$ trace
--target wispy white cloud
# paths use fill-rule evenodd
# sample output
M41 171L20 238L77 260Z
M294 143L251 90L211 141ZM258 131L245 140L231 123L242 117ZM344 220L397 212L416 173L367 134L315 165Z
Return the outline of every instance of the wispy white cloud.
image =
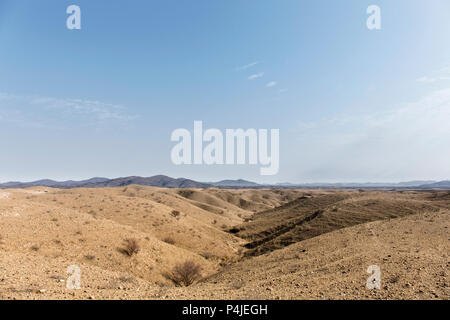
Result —
M258 61L254 61L254 62L238 67L234 70L239 71L241 71L246 70L250 68L260 64L262 62Z
M266 87L274 87L278 84L276 83L278 82L272 81L268 83L267 82Z
M315 163L310 167L301 174L308 175L328 173L338 180L347 179L357 179L361 177L374 180L396 180L405 178L436 179L450 179L450 168L447 164L450 160L450 129L448 122L450 118L450 88L432 92L413 102L407 103L385 111L357 114L351 112L340 114L330 118L300 124L297 134L300 141L299 150L308 150L307 154L303 154L305 163Z
M450 76L444 76L432 77L424 76L417 79L417 82L428 83L432 83L440 81L449 80L450 80Z
M439 70L438 73L449 74L450 74L450 65L448 65L444 67Z
M98 101L77 99L63 99L44 97L40 97L30 100L31 104L39 105L59 111L69 115L82 115L89 116L101 121L108 120L131 120L136 117L125 114L123 106L106 103Z
M53 124L58 124L65 120L74 122L79 121L85 124L98 124L110 122L124 122L132 120L137 116L128 114L126 108L122 106L93 100L73 99L66 99L50 97L23 96L4 93L0 93L0 102L2 107L0 110L0 121L5 121L19 125L29 127L44 127Z
M450 66L447 66L443 68L436 72L435 71L433 76L424 76L417 79L416 80L417 82L426 83L433 83L441 81L446 81L450 80Z
M264 72L262 72L260 73L254 74L249 76L248 79L249 80L254 80L260 78L264 76Z

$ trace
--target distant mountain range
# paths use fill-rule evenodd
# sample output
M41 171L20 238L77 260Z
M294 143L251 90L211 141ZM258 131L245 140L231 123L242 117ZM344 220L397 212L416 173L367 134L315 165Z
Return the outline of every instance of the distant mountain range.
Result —
M242 188L261 187L261 185L257 183L240 179L238 180L223 180L218 182L208 183L211 185L215 187L222 188L233 188L238 187Z
M112 179L104 178L93 178L88 180L76 181L65 181L61 182L50 180L41 180L27 183L17 182L11 182L0 184L0 188L24 188L36 186L41 186L59 188L93 188L126 186L135 184L136 185L161 187L170 188L207 188L212 186L209 184L198 182L191 180L182 178L176 179L161 175L150 177L143 177L135 176Z
M118 187L132 185L137 185L170 188L209 188L213 187L220 188L374 188L427 189L439 188L440 189L450 189L450 180L442 181L412 181L396 183L315 183L301 184L283 183L271 185L269 184L260 184L242 179L236 180L225 180L217 182L198 182L193 180L182 178L173 178L161 175L150 177L144 177L134 176L111 179L98 177L80 181L74 181L70 180L61 182L47 179L24 183L22 182L9 182L0 184L0 189L11 188L24 188L37 186L41 186L57 188L87 188Z
M446 189L450 189L450 180L446 180L444 181L436 182L423 185L419 186L421 188L437 188Z

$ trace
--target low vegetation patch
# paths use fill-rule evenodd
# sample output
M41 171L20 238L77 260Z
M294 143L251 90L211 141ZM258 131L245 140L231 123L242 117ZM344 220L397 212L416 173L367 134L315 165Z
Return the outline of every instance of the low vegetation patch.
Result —
M140 251L140 246L137 240L133 238L128 239L124 240L124 246L120 251L125 254L131 257L132 256L136 254Z
M215 258L216 256L212 253L208 251L204 251L206 252L202 252L200 255L206 259L209 260Z
M181 213L177 210L173 210L171 213L171 214L173 217L178 218L179 217Z
M193 261L186 261L176 265L171 272L165 274L165 277L172 281L175 285L180 286L184 286L186 287L192 285L193 283L201 278L201 266Z
M169 244L173 245L175 244L175 240L171 237L167 237L163 239L163 241Z

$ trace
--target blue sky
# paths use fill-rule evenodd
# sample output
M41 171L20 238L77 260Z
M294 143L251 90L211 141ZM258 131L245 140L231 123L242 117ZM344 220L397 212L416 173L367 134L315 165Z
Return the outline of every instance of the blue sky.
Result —
M240 178L264 182L398 181L420 179L450 179L450 40L450 2L445 0L417 1L410 0L382 1L345 0L341 1L259 0L127 1L47 0L0 0L0 181L20 180L27 181L43 178L63 179L81 179L96 176L110 177L163 174L205 181ZM192 129L194 120L202 120L205 127L222 129L247 128L280 129L280 170L276 176L261 177L258 166L174 166L170 159L172 131L178 128ZM82 30L66 29L66 8L72 4L80 5L82 13ZM381 7L382 29L370 31L366 28L367 7L373 4Z

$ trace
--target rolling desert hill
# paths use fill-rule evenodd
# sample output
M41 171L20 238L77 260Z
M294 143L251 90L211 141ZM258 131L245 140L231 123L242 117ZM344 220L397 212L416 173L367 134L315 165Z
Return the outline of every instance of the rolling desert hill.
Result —
M166 293L168 298L187 299L194 297L198 299L377 299L450 299L449 254L450 247L449 243L450 213L448 209L436 212L429 212L406 216L401 218L377 221L338 230L305 240L279 250L247 259L225 269L204 282L194 286L188 291L176 287ZM365 285L370 274L366 270L374 264L380 268L381 290L368 290Z
M268 298L272 299L323 298L388 298L397 297L448 298L449 240L448 236L450 191L387 191L266 189L174 188L129 185L120 187L63 189L44 187L0 190L0 299L171 299ZM190 260L201 266L202 280L188 287L178 287L166 276L176 265ZM375 293L364 290L367 263L382 265L390 281L386 290ZM82 271L82 287L79 291L66 289L67 267L77 265ZM127 239L135 239L141 249L130 257L124 251Z
M390 193L377 191L367 192L343 192L338 193L332 192L325 192L305 196L279 207L255 214L252 221L243 225L235 227L230 231L250 242L244 246L250 250L246 254L256 255L282 248L297 242L339 229L378 220L397 218L423 212L433 212L450 207L450 201L427 201L427 198L417 199L417 194L413 192L403 193Z

